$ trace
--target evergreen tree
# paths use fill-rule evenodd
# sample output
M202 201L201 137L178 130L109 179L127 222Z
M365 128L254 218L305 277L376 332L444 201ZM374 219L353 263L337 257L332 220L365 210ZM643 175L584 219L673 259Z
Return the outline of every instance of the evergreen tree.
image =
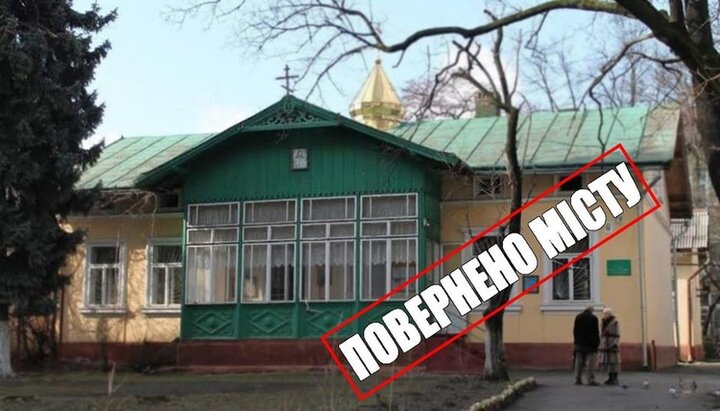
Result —
M96 94L88 89L96 68L111 47L107 41L95 46L91 37L116 18L116 13L102 14L97 6L84 13L73 10L71 0L0 0L0 377L13 374L9 359L10 337L8 319L10 307L31 314L55 310L58 306L52 298L53 292L64 285L59 272L68 257L83 240L84 232L66 232L61 225L68 214L88 212L99 190L77 191L74 187L84 170L96 161L102 149L102 143L86 149L81 145L92 133L103 117L103 105L96 102Z

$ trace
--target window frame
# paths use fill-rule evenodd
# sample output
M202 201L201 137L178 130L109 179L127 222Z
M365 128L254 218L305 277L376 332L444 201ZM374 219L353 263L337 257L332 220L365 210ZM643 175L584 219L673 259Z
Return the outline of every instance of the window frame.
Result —
M371 194L365 194L358 196L360 197L359 206L357 210L359 220L363 221L376 220L388 220L403 219L407 220L412 219L419 219L419 196L417 192L409 192L405 193L393 193ZM397 197L399 196L406 196L408 197L415 196L415 205L414 214L398 217L363 217L363 202L365 198L380 197Z
M299 278L300 294L298 298L300 302L316 303L329 302L353 302L357 293L357 283L355 274L357 270L356 245L356 241L355 237L349 238L333 238L309 239L300 242L300 249L299 253L300 265ZM329 298L330 292L330 248L333 243L351 243L353 259L352 280L352 296L348 299L333 299ZM324 299L314 299L303 298L305 288L305 284L303 252L303 247L307 244L323 244L325 249L324 274Z
M238 300L238 276L240 268L238 259L239 247L238 242L241 234L243 213L241 207L244 205L239 201L226 201L222 202L200 202L187 204L184 232L183 257L182 255L183 271L183 296L181 305L195 306L236 304ZM235 284L234 297L232 300L220 302L192 302L188 301L190 281L188 280L189 254L191 248L210 248L210 263L212 268L213 262L214 247L230 247L235 249ZM194 225L190 224L191 210L194 207L211 206L218 206L220 205L226 205L231 208L233 204L236 205L236 224L231 223L207 225ZM235 241L219 242L212 242L215 229L233 229L237 230ZM211 240L207 243L190 243L188 238L191 231L204 231L208 229L211 233Z
M86 242L85 246L83 290L83 304L80 311L84 314L119 314L127 312L126 295L127 251L125 242L120 240L94 240ZM105 304L90 304L90 278L91 266L92 248L113 247L118 248L118 262L111 265L118 265L118 303L113 305Z
M251 200L241 202L242 212L241 224L240 226L242 242L240 246L241 257L238 271L240 278L239 287L239 298L240 304L260 305L265 304L293 304L299 299L297 291L298 285L298 255L299 223L301 216L300 204L304 198L281 198L279 199ZM293 253L292 298L287 300L271 300L272 288L271 264L272 258L271 251L273 245L292 245ZM245 250L246 246L260 246L261 244L267 247L265 258L265 282L264 287L266 299L262 300L246 300L245 295L245 264L247 256ZM246 206L262 203L283 202L294 202L294 220L277 222L246 222ZM268 237L264 240L245 240L245 228L266 227ZM294 238L272 239L272 227L287 227L291 225L294 229Z
M415 240L415 249L414 261L418 271L421 265L419 260L420 250L420 221L419 205L420 197L417 192L398 193L366 194L360 196L359 207L357 207L358 219L358 228L359 253L356 257L359 273L359 278L357 284L359 291L359 301L373 301L378 298L364 296L365 275L364 270L365 263L364 258L364 251L368 242L384 242L386 247L385 274L385 291L382 296L393 290L392 283L392 242L399 240ZM386 216L378 217L372 216L372 201L370 205L370 217L363 216L364 204L365 199L377 197L397 197L405 196L407 202L411 196L415 198L415 206L411 215L395 216L390 217ZM391 222L404 222L415 221L415 234L404 234L392 235ZM368 222L377 223L384 222L386 226L386 235L363 236L363 224ZM411 295L407 292L401 297L405 299L410 298L420 292L419 283L416 279L415 293ZM408 273L408 279L413 276L418 273ZM390 297L391 301L401 299Z
M564 174L554 174L553 185L558 185L563 179L568 177L573 174L572 172ZM552 194L555 196L562 196L568 193L572 193L577 190L563 190L562 186L558 186L557 190ZM586 188L587 180L585 173L581 173L573 178L580 178L580 188ZM573 179L568 180L570 183Z
M298 255L298 280L299 292L297 297L300 302L314 303L331 302L350 302L355 301L358 287L358 283L356 274L358 269L357 240L359 227L357 222L361 212L361 196L346 196L333 196L303 197L299 198L299 215L298 222L299 230L297 237L299 246L297 251ZM352 296L348 299L329 299L330 290L329 286L330 280L330 249L332 243L346 243L351 242L353 254ZM305 244L324 244L325 250L325 290L323 299L308 299L303 297L305 290L304 266L303 253ZM309 218L305 220L305 202L309 200L311 209L313 200L340 200L345 200L345 208L352 202L354 212L348 218L346 208L345 218L317 219L312 219L311 212ZM348 225L352 223L352 234L344 236L330 236L332 225ZM306 226L324 226L324 235L320 237L304 237Z
M476 199L486 200L489 199L500 199L506 197L506 189L505 191L506 183L505 176L501 174L475 174L473 177L473 198ZM499 193L481 193L478 187L481 179L491 179L495 177L498 185Z
M554 278L542 285L543 303L541 306L541 311L581 311L589 305L600 306L600 269L599 265L601 258L595 252L591 252L582 258L589 259L590 281L590 300L577 300L573 299L563 300L555 300L553 297L553 284ZM552 258L550 259L543 253L543 262L544 276L540 278L541 282L543 277L548 275L553 272ZM588 249L594 246L597 242L599 237L597 232L588 232ZM559 254L554 258L566 258L570 261L583 253L568 253L564 252Z
M166 238L151 238L147 241L146 252L147 259L146 270L146 297L145 304L143 311L149 313L180 313L185 296L184 273L185 273L184 260L185 251L183 245L182 238L170 237ZM152 301L153 290L154 282L153 284L154 252L155 246L180 246L180 261L176 263L159 263L166 266L166 283L169 281L167 276L170 265L180 267L181 271L180 281L182 282L181 286L182 294L180 298L180 302L176 304L154 304ZM167 285L166 287L166 299L169 298Z

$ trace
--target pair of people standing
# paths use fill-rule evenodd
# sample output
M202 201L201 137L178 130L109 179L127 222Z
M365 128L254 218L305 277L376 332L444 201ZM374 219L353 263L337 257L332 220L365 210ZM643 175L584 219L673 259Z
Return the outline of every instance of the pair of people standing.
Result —
M587 375L588 385L599 385L595 382L594 369L598 351L600 352L600 366L603 371L608 373L609 378L605 381L605 385L617 385L620 366L619 339L619 324L609 308L602 309L602 323L599 327L598 319L593 313L593 306L588 306L584 311L576 316L573 330L574 338L574 357L575 385L582 385L582 378L583 369L587 366Z

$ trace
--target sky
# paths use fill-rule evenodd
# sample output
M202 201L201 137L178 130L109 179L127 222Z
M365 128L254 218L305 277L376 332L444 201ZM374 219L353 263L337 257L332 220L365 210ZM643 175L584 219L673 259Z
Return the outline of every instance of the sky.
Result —
M161 135L221 131L280 99L284 93L275 77L282 75L283 66L288 63L294 73L302 69L302 62L277 56L279 52L255 55L239 48L231 23L209 25L207 19L199 18L188 21L181 26L167 20L170 7L183 5L187 0L99 0L98 5L104 10L117 9L118 19L97 36L98 40L109 39L112 49L96 71L96 78L92 85L106 107L104 118L91 142L103 139L108 143L124 136ZM476 0L445 0L441 2L427 2L428 6L407 7L418 2L372 2L373 12L383 22L382 33L391 40L402 38L419 28L440 25L475 25L482 17ZM364 56L342 66L335 72L334 79L340 90L328 84L323 84L323 93L310 96L309 100L330 110L346 115L352 99L369 73L376 56L375 52L368 52ZM405 57L401 65L394 69L397 56L383 56L384 67L398 91L406 81L422 75L426 70L428 44L421 44ZM89 8L93 0L76 0L73 7L79 11ZM296 95L305 99L310 80L299 85Z

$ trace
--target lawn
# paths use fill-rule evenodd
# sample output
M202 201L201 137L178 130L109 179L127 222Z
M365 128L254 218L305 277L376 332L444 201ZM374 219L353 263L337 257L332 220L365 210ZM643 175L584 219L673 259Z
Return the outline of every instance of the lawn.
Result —
M108 396L109 374L91 371L25 373L12 380L0 381L0 410L115 410L138 409L163 410L351 410L430 410L467 409L471 404L502 390L507 385L482 381L475 375L460 375L413 373L404 376L372 398L360 403L341 375L335 372L224 374L199 374L170 373L146 375L129 372L118 372L114 377L114 393Z

